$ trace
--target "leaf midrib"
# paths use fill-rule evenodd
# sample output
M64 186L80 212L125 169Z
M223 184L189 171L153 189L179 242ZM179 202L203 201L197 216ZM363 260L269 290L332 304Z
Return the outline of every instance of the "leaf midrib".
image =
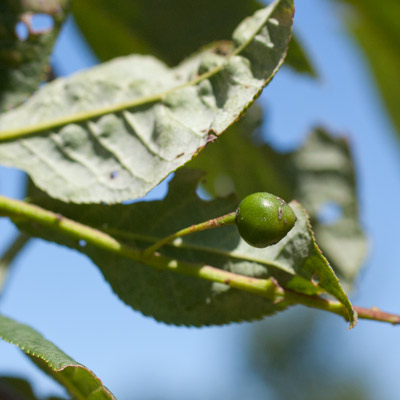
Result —
M235 253L228 252L220 249L183 242L178 245L171 242L164 245L167 246L177 248L181 248L189 250L200 251L219 255L244 261L256 262L257 263L282 270L294 276L294 272L283 268L281 264L270 261L256 257ZM161 239L161 238L149 235L140 234L109 228L111 229L104 229L97 228L104 232L116 237L152 243L155 243Z

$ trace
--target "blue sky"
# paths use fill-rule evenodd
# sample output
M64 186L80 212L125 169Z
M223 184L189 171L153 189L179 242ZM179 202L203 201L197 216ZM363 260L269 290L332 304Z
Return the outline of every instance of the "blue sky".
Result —
M233 391L251 397L251 392L244 392L242 357L251 324L239 324L223 327L195 329L170 327L156 322L133 311L117 299L94 265L79 253L35 239L18 259L0 303L0 312L36 328L70 355L93 370L120 400L160 392L169 398L179 399L190 393L191 399L212 399ZM352 145L359 180L360 216L370 242L370 253L352 298L355 304L368 307L373 306L400 313L400 257L397 251L400 213L396 208L400 194L400 169L399 144L361 52L347 37L337 18L338 9L330 1L308 0L297 3L295 26L320 74L318 81L301 77L287 69L282 69L267 88L259 101L268 108L268 117L265 124L266 140L281 149L290 149L301 144L312 127L321 124L348 137ZM361 320L355 329L348 332L346 322L335 316L324 314L320 337L327 345L323 355L333 367L357 371L369 380L373 399L394 400L398 398L398 378L400 371L399 328ZM54 54L54 61L58 71L65 75L90 66L96 62L69 21L62 33ZM10 374L26 376L33 380L38 394L60 393L60 389L32 366L24 356L11 345L0 343L0 375ZM20 198L23 175L14 170L0 167L0 194ZM3 218L0 222L1 241L0 249L5 247L5 238L11 238L16 229ZM165 191L165 184L151 193L153 197L161 196Z

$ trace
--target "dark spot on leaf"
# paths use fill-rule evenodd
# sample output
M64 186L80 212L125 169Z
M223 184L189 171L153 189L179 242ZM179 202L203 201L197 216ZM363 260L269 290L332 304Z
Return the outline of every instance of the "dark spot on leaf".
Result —
M231 281L230 279L225 279L224 282L225 284L229 285Z
M184 154L184 152L183 152L179 154L174 158L177 159L183 156Z
M110 173L110 179L114 179L117 178L118 173L116 172L118 171L114 171Z

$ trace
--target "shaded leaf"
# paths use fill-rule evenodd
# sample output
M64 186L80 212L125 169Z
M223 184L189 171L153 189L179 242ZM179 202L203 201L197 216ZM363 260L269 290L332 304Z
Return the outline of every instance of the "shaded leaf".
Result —
M0 398L3 400L38 400L33 391L31 386L28 381L20 378L8 377L0 377Z
M288 53L285 61L285 65L292 67L296 72L309 75L310 76L316 78L318 77L317 71L315 69L307 54L298 37L294 34L290 43Z
M107 0L89 0L73 2L73 14L83 34L100 60L105 61L119 56L134 53L151 54L174 66L199 48L213 41L230 39L233 30L245 16L250 15L264 6L260 1L252 0L230 1L232 0L208 0L194 3L186 0L172 0L168 1L158 0L115 0L111 2ZM290 48L286 62L296 70L300 72L304 72L314 76L315 72L298 40L291 42Z
M210 133L219 134L239 118L273 76L283 61L291 34L293 0L278 0L270 6L259 11L239 25L233 36L233 45L223 42L206 49L172 70L153 57L137 56L118 59L69 78L56 80L42 89L28 102L17 109L0 116L0 159L3 164L25 169L37 185L52 196L66 201L81 202L117 202L143 196L169 174L189 160L206 145Z
M258 319L287 307L283 302L277 304L263 298L231 288L226 284L215 283L180 275L170 271L159 271L92 246L66 237L33 224L18 221L18 226L37 236L74 248L88 255L98 266L117 295L131 307L166 323L200 326ZM198 233L183 238L183 242L163 247L160 251L171 258L188 262L201 263L239 274L259 278L275 277L283 287L305 294L331 293L351 311L351 306L334 273L314 242L307 215L299 203L291 203L298 219L294 228L279 244L263 249L251 247L241 239L235 225ZM46 195L34 200L36 204L88 225L104 230L134 247L144 248L165 236L184 227L226 214L237 209L237 200L233 196L208 202L200 199L195 193L201 174L192 170L180 169L171 182L168 196L162 201L144 202L127 205L70 205L50 199Z
M52 343L42 337L43 336L29 326L18 323L4 316L0 316L0 338L19 347L23 351L42 369L56 380L67 389L70 394L78 399L97 400L116 399L94 374L84 366L76 362L64 353Z
M84 2L79 1L73 3L73 14L83 34L98 57L104 61L123 55L134 53L151 54L163 60L170 65L174 65L180 62L199 48L213 41L230 39L232 32L242 19L266 6L255 0L244 0L239 2L227 0L210 0L194 3L183 0L171 0L167 2L160 0L114 0L112 3L106 0L88 0Z
M289 156L297 173L298 183L296 187L295 197L304 204L315 224L315 233L319 244L330 261L336 269L340 277L347 286L351 286L358 274L366 256L367 248L367 242L358 219L358 207L356 179L352 157L349 145L346 139L341 137L335 138L322 129L317 129L308 139L300 152L296 152Z
M207 149L191 162L190 166L202 169L207 172L207 180L202 184L211 195L226 195L233 191L242 198L251 193L259 191L272 192L286 199L296 199L301 202L310 214L319 245L347 287L351 286L361 267L365 257L367 245L366 240L358 221L358 211L355 174L349 145L345 139L332 137L324 129L317 129L312 133L303 147L289 154L276 153L269 145L256 144L256 138L250 134L257 128L261 118L257 109L251 111L239 123L231 127L229 132L207 147ZM328 216L333 211L336 215Z
M34 1L10 0L1 0L0 5L0 112L13 108L28 98L39 86L45 79L49 69L49 60L52 49L62 24L66 16L69 0ZM32 28L32 19L35 14L45 14L51 16L54 25L51 29L39 31ZM16 32L17 26L26 29L27 38L19 37Z
M11 377L0 377L0 399L3 400L44 400L44 399L39 399L34 393L30 384L27 380L21 378ZM45 399L47 400L62 400L62 399L54 397Z
M366 56L371 66L377 82L382 94L384 102L397 129L397 131L400 135L400 82L399 78L400 62L400 27L399 23L400 15L400 2L397 0L387 0L382 4L373 0L353 1L355 0L339 0L352 5L352 12L342 13L348 23L350 31L354 34Z

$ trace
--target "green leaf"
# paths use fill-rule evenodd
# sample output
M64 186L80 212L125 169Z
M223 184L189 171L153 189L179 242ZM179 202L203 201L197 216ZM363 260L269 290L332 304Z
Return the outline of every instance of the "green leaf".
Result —
M353 1L355 0L341 0L342 2L349 3L353 8L352 12L343 13L349 26L349 30L354 34L366 56L371 66L388 111L400 135L400 81L398 77L400 68L400 56L399 52L400 44L400 27L399 23L400 15L400 4L398 0L387 0L382 4L373 0Z
M2 0L0 6L0 112L13 108L28 98L39 86L45 79L49 71L49 60L51 52L59 31L67 13L69 0L54 0L42 2L32 0L28 1L14 0ZM31 25L31 20L34 14L46 14L52 17L54 25L50 30L42 31L35 31ZM26 39L17 37L16 30L17 24L21 24L27 29L29 34Z
M74 16L83 34L98 57L102 60L109 60L118 56L134 53L151 54L163 60L170 65L175 65L204 45L213 41L230 39L232 32L242 19L265 6L255 0L243 0L239 2L233 2L229 0L209 0L198 2L194 4L185 0L171 0L167 2L160 0L115 0L111 3L107 0L89 0L74 2L72 8Z
M317 71L315 69L299 39L296 35L293 35L292 39L290 43L289 48L285 62L285 65L292 67L295 71L299 73L306 74L314 78L318 77Z
M66 201L81 202L118 202L143 196L170 173L188 161L205 146L211 133L219 134L238 119L276 72L283 61L291 34L293 0L278 0L270 6L259 11L240 25L232 36L234 44L220 43L204 50L174 69L170 69L152 57L136 56L118 59L67 79L59 79L45 87L23 106L0 116L0 159L3 164L25 169L37 185L52 196Z
M19 347L24 352L42 369L65 387L74 398L82 400L111 400L115 398L94 374L94 373L68 356L52 343L42 337L43 336L29 326L18 323L4 316L0 315L0 338Z
M78 250L88 255L98 266L115 292L122 300L133 308L160 321L172 324L201 326L258 319L286 308L284 302L278 303L231 288L227 285L209 282L180 275L170 271L160 271L84 243L79 242L34 224L17 221L19 227L33 234ZM301 293L312 295L328 292L342 302L353 316L351 306L334 273L315 243L306 212L298 203L291 203L298 219L294 228L279 244L263 249L251 247L240 238L236 226L228 226L186 236L181 243L173 243L160 249L162 253L174 259L188 262L201 263L242 275L258 278L274 277L282 287ZM164 201L144 202L127 205L70 205L50 199L46 196L35 199L35 203L62 215L107 232L124 241L131 246L143 249L163 237L184 227L226 214L235 210L238 202L234 196L209 202L200 199L195 193L201 174L192 170L180 169L170 184L169 192Z
M38 400L34 393L30 384L26 380L18 378L10 377L0 377L0 398L3 400L12 400L16 399L21 400Z
M362 265L366 254L367 246L365 237L358 221L358 211L355 173L350 149L346 140L342 138L335 138L322 129L316 129L301 148L289 154L280 154L267 145L256 144L257 137L251 135L262 121L258 108L252 108L240 122L231 127L229 132L207 147L198 157L191 161L190 166L207 171L207 178L202 185L212 196L225 195L234 192L241 198L258 191L267 191L278 195L287 200L294 198L301 202L310 214L318 243L338 274L343 284L350 288ZM337 218L326 222L321 218L326 207L336 207L338 212Z
M231 33L244 17L263 7L261 2L254 0L233 1L229 0L204 0L195 4L186 0L171 0L167 1L157 0L115 0L111 2L107 0L88 0L73 2L73 14L84 36L100 60L105 61L119 56L133 53L152 54L170 65L175 65L207 43L217 40L230 40ZM286 62L297 71L307 73L315 77L315 72L298 40L292 40Z
M3 400L39 400L39 398L35 395L29 382L22 378L8 377L0 377L0 398ZM64 400L60 398L52 397L45 400Z

